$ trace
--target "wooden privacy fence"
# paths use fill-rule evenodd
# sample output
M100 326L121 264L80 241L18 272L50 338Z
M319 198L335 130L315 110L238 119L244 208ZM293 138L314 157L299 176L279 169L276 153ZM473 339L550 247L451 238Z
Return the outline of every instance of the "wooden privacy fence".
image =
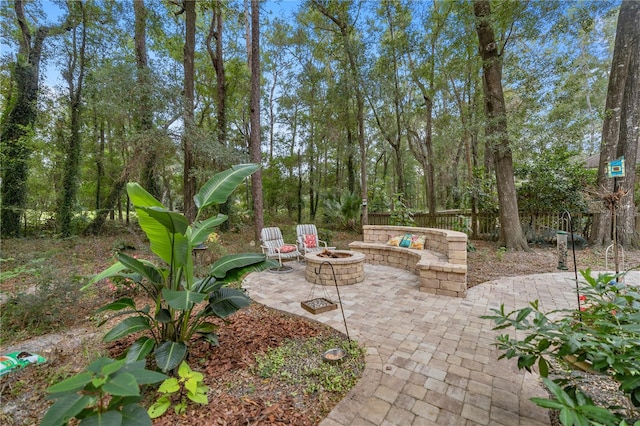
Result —
M473 236L472 217L470 212L462 211L448 211L446 212L439 212L434 215L426 213L414 213L413 216L416 226L423 227L455 230L465 232L472 237L482 239L497 240L499 232L499 222L498 215L482 213L475 216L477 234ZM531 242L555 242L555 235L558 230L569 231L570 227L568 216L562 213L526 213L520 212L520 218L523 229L527 238ZM593 215L589 213L572 213L571 217L573 224L572 228L575 236L587 240L590 235ZM368 225L390 225L391 213L368 213Z

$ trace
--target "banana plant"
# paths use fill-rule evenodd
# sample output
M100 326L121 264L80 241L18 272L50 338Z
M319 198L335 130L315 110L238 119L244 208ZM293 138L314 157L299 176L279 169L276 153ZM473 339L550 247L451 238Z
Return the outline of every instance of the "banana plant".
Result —
M91 279L88 286L107 278L115 276L127 277L143 289L154 302L154 306L138 307L132 298L122 298L103 307L97 312L114 311L116 316L127 316L105 334L104 340L108 342L117 340L135 333L143 333L128 349L126 357L130 361L144 359L153 352L158 367L165 372L175 369L187 357L189 341L196 335L214 344L219 343L215 332L218 326L208 320L213 317L226 318L248 304L250 300L242 291L226 287L229 281L236 280L244 274L278 265L261 254L249 253L224 256L212 265L207 276L200 278L194 276L193 249L206 241L209 236L228 217L222 214L201 220L200 215L208 206L224 203L241 182L260 167L255 164L242 164L217 174L204 184L194 198L198 212L195 220L191 224L183 214L169 210L137 183L129 183L126 190L136 210L139 224L149 239L151 251L161 259L161 266L146 260L139 260L122 253L117 254L117 262Z

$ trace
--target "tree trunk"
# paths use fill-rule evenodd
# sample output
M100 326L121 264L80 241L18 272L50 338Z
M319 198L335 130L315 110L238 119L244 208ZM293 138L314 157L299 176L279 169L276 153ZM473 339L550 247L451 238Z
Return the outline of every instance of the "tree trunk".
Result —
M33 36L26 18L22 0L15 0L14 5L17 23L20 29L19 49L16 61L12 69L12 79L15 83L15 100L6 103L0 131L3 159L1 167L1 194L2 204L0 218L0 230L3 236L19 237L21 233L21 218L26 208L28 168L29 159L32 151L28 143L37 115L37 102L39 87L39 69L43 44L47 36L57 35L74 26L69 20L55 27L39 27Z
M483 80L486 120L486 136L493 152L499 204L500 234L500 243L510 250L523 251L530 251L520 223L516 194L512 157L507 130L507 122L506 111L501 80L502 69L501 60L490 19L490 5L488 0L474 0L474 12L477 19L476 27L478 35L481 57L483 61Z
M269 106L269 154L268 156L269 160L269 164L271 164L273 160L274 147L275 143L274 136L274 130L276 126L276 119L274 106L276 97L275 92L277 87L278 77L278 70L274 68L273 73L273 81L270 88L268 101L269 103L268 108Z
M302 200L302 190L303 186L302 173L302 168L300 151L298 150L297 154L298 172L298 176L297 199L297 223L302 223L302 209L303 205Z
M61 237L69 237L72 233L72 221L76 203L80 163L81 141L81 122L82 94L85 66L86 25L84 3L76 2L74 7L79 7L82 15L82 27L78 47L77 28L73 28L72 39L73 46L70 53L69 66L66 71L69 94L70 135L66 149L66 157L64 161L62 192L59 208L59 222Z
M96 212L96 216L89 226L84 231L84 235L99 235L105 222L108 214L114 219L114 209L119 202L121 193L131 176L129 167L125 167L121 173L120 177L115 181L109 194L107 197L102 209L101 209Z
M144 0L134 0L133 4L135 17L134 32L134 41L137 72L137 88L138 96L135 111L134 123L138 132L145 133L153 129L153 113L151 105L151 91L150 70L148 66L148 61L146 45L146 19L147 11L145 5ZM162 192L160 184L161 180L157 168L158 148L155 139L151 137L146 137L149 155L148 159L143 166L142 175L142 186L152 195L160 201L162 197Z
M226 77L223 53L223 27L222 4L220 0L215 0L212 12L212 17L206 42L207 50L216 74L216 108L217 124L216 128L219 145L226 146L227 142L226 137L227 132L226 113ZM211 45L211 40L215 40L215 51Z
M96 211L100 210L101 206L101 200L102 182L104 175L104 163L105 141L105 136L104 123L101 121L99 125L99 130L97 129L98 125L98 118L94 108L94 120L96 121L95 125L96 129L95 136L98 141L98 149L96 153L96 202L95 207Z
M184 214L189 221L194 221L196 214L196 208L194 198L196 191L196 185L195 178L192 173L194 165L194 149L192 141L194 126L195 66L194 67L195 47L196 21L196 4L195 0L183 0L183 4L185 15L185 33L184 56L184 109L183 113L184 121L183 149L184 153L183 180L184 210Z
M250 55L251 73L250 116L251 128L249 150L250 159L252 163L261 164L260 123L260 53L259 0L251 0L251 44ZM254 217L254 228L256 241L259 240L261 231L264 226L263 207L262 174L261 168L251 176Z
M425 137L422 141L414 132L414 139L420 140L420 146L416 145L412 150L414 156L422 164L425 175L426 184L425 193L430 218L435 224L435 215L437 211L437 199L435 185L435 172L433 164L434 160L432 136L433 138L433 102L432 97L435 91L435 69L436 47L438 38L443 25L449 12L447 10L442 19L438 20L439 24L433 29L431 40L429 45L430 49L428 79L428 89L418 76L410 51L407 51L408 63L410 70L410 76L420 91L426 107L425 120Z
M465 152L466 180L467 186L472 187L475 185L474 169L476 161L475 139L477 135L475 130L476 126L472 123L474 117L475 103L471 93L474 79L469 71L465 80L465 87L459 91L456 85L456 81L452 75L448 76L450 81L451 89L455 96L459 111L461 124L463 129L462 140ZM472 191L470 195L469 204L471 212L471 228L470 232L472 238L478 238L479 234L477 218L477 200L476 191Z
M315 137L316 126L312 126L314 127L311 132L311 136L309 139L309 143L307 149L308 177L309 175L309 206L310 218L312 221L315 217L316 213L314 201L316 197L316 184L317 180L316 177L317 173L316 170L316 166L318 163L316 160L315 147L314 143Z
M640 2L633 2L627 1L627 5L635 12L629 20L636 25L632 25L633 31L630 35L630 53L628 69L623 95L620 122L620 129L617 153L625 158L625 176L618 181L618 187L629 192L621 200L617 222L619 226L618 235L618 242L624 246L631 246L638 247L639 243L638 237L635 233L636 229L635 224L636 211L634 193L636 178L636 162L638 146L640 135L640 8Z
M216 91L215 95L216 113L217 121L216 125L217 139L220 146L226 148L227 144L227 123L226 90L227 86L223 52L223 27L222 4L220 0L216 0L213 4L212 11L212 16L206 41L206 45L209 56L216 74ZM220 213L224 214L228 216L231 209L231 200L228 200L220 206ZM219 229L226 232L230 227L230 221L228 220L220 225ZM215 41L215 50L212 46L212 41Z
M624 107L633 109L633 87L627 87L628 77L634 73L631 68L632 56L637 55L640 12L640 3L636 1L624 0L621 5L618 20L611 69L609 77L600 151L597 185L598 192L605 193L613 192L613 179L607 177L607 163L617 158L617 156L625 154L625 147L619 147L621 131L627 133L630 129L621 119L626 88L628 90L627 103ZM609 210L604 209L594 216L592 237L590 241L592 245L608 245L612 240L612 218ZM631 145L637 145L637 128L634 142L633 133L625 135L627 148ZM625 156L627 168L632 161L635 167L636 157L629 158ZM626 121L632 120L634 115L633 111L626 111ZM636 73L634 86L638 86L636 65ZM623 188L628 189L633 193L633 186ZM626 175L630 175L628 167ZM638 122L636 117L636 127Z

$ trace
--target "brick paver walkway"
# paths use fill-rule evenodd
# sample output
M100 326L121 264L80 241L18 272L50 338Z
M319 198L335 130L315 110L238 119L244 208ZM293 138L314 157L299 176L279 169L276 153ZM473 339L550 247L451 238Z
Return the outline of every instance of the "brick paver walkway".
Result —
M509 310L526 306L529 301L539 299L543 310L576 306L574 273L553 273L507 278L482 284L468 290L467 298L454 298L420 293L415 275L408 271L366 264L365 269L365 282L339 288L350 336L366 347L366 366L362 379L322 422L322 426L353 425L549 425L548 413L528 400L535 396L547 397L537 375L517 370L515 360L497 360L500 354L493 346L497 332L492 330L493 322L479 318L502 304ZM314 319L344 332L345 327L340 309L314 315L301 308L300 302L317 297L326 297L337 302L335 286L313 286L304 279L304 265L288 262L295 270L287 274L275 274L267 271L249 275L242 284L252 299L268 306ZM629 275L626 280L637 279L640 275Z

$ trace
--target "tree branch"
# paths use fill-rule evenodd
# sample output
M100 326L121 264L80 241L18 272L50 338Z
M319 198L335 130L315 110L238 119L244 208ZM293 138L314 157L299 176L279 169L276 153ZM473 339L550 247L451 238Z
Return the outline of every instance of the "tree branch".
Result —
M17 20L22 34L22 37L20 43L20 52L26 56L28 56L30 51L31 43L31 34L25 17L23 1L21 0L15 0L14 6L16 13Z

